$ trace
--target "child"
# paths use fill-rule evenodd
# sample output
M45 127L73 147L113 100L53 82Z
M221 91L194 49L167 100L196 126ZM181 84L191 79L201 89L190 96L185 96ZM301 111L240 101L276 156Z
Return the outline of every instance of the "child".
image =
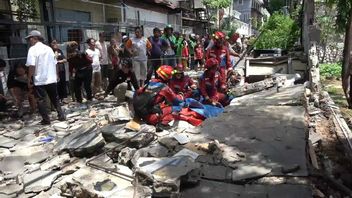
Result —
M186 40L183 41L182 56L182 64L184 68L188 68L189 56L190 55L189 52L188 44Z

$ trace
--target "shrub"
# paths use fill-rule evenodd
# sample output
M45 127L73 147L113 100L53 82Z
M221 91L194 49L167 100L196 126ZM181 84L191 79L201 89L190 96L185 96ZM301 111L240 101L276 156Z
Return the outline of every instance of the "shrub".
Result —
M342 68L342 64L340 63L327 63L325 64L320 64L320 75L326 77L340 77L341 75Z

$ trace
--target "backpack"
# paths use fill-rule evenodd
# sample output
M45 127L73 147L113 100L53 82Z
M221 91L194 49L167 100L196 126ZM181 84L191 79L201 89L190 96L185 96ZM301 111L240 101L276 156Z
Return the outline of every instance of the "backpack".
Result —
M142 93L136 93L133 98L133 106L136 117L143 118L148 115L152 114L157 113L161 114L162 112L160 107L159 104L154 105L154 99L160 90L162 90L166 85L162 83L156 83L156 85L151 86L150 87L149 82L143 89Z

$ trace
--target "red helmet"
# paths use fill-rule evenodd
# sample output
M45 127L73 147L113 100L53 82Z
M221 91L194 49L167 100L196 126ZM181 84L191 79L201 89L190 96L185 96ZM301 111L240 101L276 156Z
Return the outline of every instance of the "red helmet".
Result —
M175 66L176 73L183 73L184 71L184 66L181 64L177 64L176 68Z
M156 72L160 78L161 78L166 81L171 79L172 76L174 72L172 71L174 71L172 67L168 65L163 65L159 67Z
M225 35L223 32L217 31L216 33L215 31L214 37L216 40L225 39L226 36Z
M218 60L215 58L211 58L207 59L205 66L206 69L209 69L213 67L217 67L219 64Z

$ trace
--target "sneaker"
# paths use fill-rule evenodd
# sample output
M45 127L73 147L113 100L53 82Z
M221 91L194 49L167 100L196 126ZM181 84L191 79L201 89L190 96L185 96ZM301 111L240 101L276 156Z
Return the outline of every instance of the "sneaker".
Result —
M39 124L44 125L50 125L52 123L49 121L43 120L39 122L41 123Z

